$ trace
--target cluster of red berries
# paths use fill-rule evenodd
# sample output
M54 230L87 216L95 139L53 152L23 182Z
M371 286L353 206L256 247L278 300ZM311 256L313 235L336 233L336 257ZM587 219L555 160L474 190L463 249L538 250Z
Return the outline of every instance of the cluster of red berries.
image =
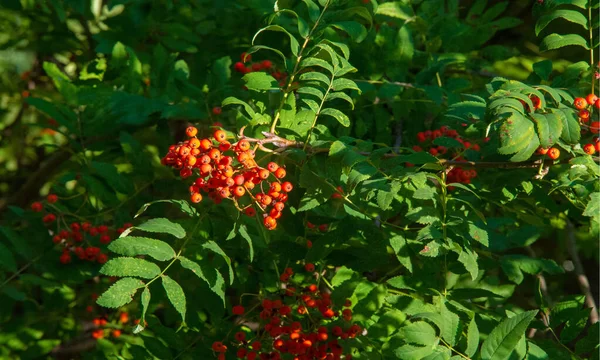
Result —
M103 338L109 334L114 338L117 338L121 336L122 332L119 328L114 328L106 327L109 322L105 316L94 318L92 322L96 328L92 333L92 337L95 339L99 339ZM121 312L117 321L117 324L112 324L113 327L118 326L127 325L129 321L129 316L127 312Z
M595 134L600 133L600 121L590 121L592 117L592 112L589 111L595 109L596 113L600 108L600 99L594 94L588 94L585 98L581 97L575 98L573 104L574 107L579 110L578 115L581 126L581 133L584 134L589 131ZM593 141L593 143L587 143L582 146L584 152L589 155L593 155L597 152L600 152L600 140L597 136ZM554 160L558 159L560 156L560 150L554 147L547 149L541 147L537 149L537 154L541 155L545 155Z
M272 76L279 81L279 85L283 87L286 83L288 75L286 72L282 72L274 68L273 63L269 60L262 60L264 61L250 63L252 59L252 56L244 52L240 56L241 61L234 63L234 70L242 74L245 74L255 72L264 71L268 73ZM249 63L247 67L246 63Z
M440 157L445 155L450 157L457 161L465 161L464 157L458 152L449 153L448 149L443 146L437 146L433 144L433 140L440 137L447 137L455 139L462 145L464 150L469 149L473 151L480 151L480 145L463 139L456 130L451 129L446 126L441 126L439 129L429 130L417 133L417 141L422 145L417 145L413 146L413 150L419 152L424 151L424 148L428 148L428 152L434 156ZM474 169L469 170L465 170L459 167L454 167L447 173L448 182L457 183L469 184L473 178L477 177L477 173ZM413 165L407 162L407 166L411 166ZM487 137L484 141L490 141Z
M257 320L260 324L260 329L249 338L249 333L242 331L237 331L231 344L236 350L236 358L252 360L256 359L267 360L275 360L286 358L287 354L291 355L290 359L304 360L321 359L353 359L351 354L343 354L342 342L362 335L363 329L357 324L351 323L353 315L351 308L352 304L350 300L345 300L342 309L336 310L329 293L320 290L316 284L310 284L299 291L290 286L283 290L282 296L275 299L263 299L258 313L247 313L242 304L232 307L232 314L239 316L243 316L245 320ZM216 353L219 359L224 359L228 348L223 342L214 342L211 349ZM294 273L291 268L287 268L282 275L286 283L290 280ZM311 263L306 263L303 269L310 273L315 272L315 266Z
M222 130L216 130L211 138L198 139L196 127L190 126L186 130L189 139L171 146L167 154L162 160L162 164L179 170L182 178L188 178L196 173L198 176L190 187L190 198L193 203L200 203L203 198L201 192L207 193L209 197L216 203L220 203L224 199L232 199L238 209L250 217L255 216L256 210L254 205L264 213L263 224L269 230L275 229L288 197L288 193L293 190L293 185L288 181L280 182L286 175L286 169L273 162L268 163L266 168L259 167L254 159L255 155L248 140L243 139L234 144L227 141L227 134ZM274 180L270 182L268 191L263 191L264 181L274 176ZM251 202L242 207L240 201L247 194ZM260 191L252 193L255 188Z
M72 257L71 253L74 253L79 259L104 264L108 260L108 256L102 252L101 248L96 246L92 246L92 242L97 240L100 244L105 245L109 244L117 235L122 233L126 229L133 225L129 223L125 224L120 228L115 231L111 230L108 226L103 224L95 226L88 222L73 222L61 230L61 225L68 225L63 221L61 222L56 222L56 228L53 232L52 241L62 248L62 253L58 260L63 264L67 264L72 261ZM43 222L49 225L55 222L58 216L53 213L47 213L42 217ZM31 209L35 212L42 212L45 205L41 202L35 202L31 204ZM54 194L49 194L46 199L47 204L55 204L58 200L58 196Z

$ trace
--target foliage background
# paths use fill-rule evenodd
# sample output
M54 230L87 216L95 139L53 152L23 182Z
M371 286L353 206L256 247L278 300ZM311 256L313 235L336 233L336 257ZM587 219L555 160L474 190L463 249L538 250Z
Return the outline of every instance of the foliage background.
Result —
M260 119L253 123L233 106L224 106L221 116L210 111L229 96L264 101L267 114L274 114L278 98L258 91L244 92L242 78L232 66L252 45L253 37L273 14L273 1L188 0L160 1L3 0L0 9L0 266L0 358L73 357L171 358L175 357L208 358L211 342L227 332L226 314L242 292L256 292L259 284L272 291L277 280L271 259L280 267L303 259L305 239L336 244L332 249L317 246L306 257L324 265L350 268L361 281L384 284L393 274L426 303L437 296L429 291L442 285L428 281L441 267L440 259L418 256L424 244L411 237L412 276L388 242L394 234L370 219L348 222L356 214L334 201L304 212L297 209L314 179L296 165L305 161L298 153L284 159L297 188L291 197L292 211L285 214L279 230L267 234L250 219L240 220L233 206L198 205L197 211L205 215L186 250L199 255L206 241L215 241L227 255L206 259L225 275L232 260L234 276L226 291L227 309L207 284L179 269L174 271L188 298L186 328L175 333L181 319L162 291L152 291L148 329L134 336L129 328L119 340L92 340L88 305L95 306L95 313L114 316L115 312L94 305L91 294L100 294L109 286L108 278L99 276L99 264L63 264L40 217L27 210L31 203L52 192L61 196L60 209L93 222L119 225L158 217L171 219L190 231L196 222L180 211L177 203L157 203L133 221L141 206L157 200L188 199L187 187L159 161L170 145L184 138L184 130L191 122L207 137L216 120L233 133L249 121L253 136L260 136ZM487 19L473 12L485 1L386 1L397 6L398 12L373 14L373 25L357 30L354 38L330 30L324 36L350 45L351 76L362 92L352 91L353 111L348 104L336 105L349 117L350 127L338 126L334 119L320 120L317 139L331 143L346 136L370 141L363 149L382 143L396 149L415 145L417 132L453 123L446 115L452 105L468 99L467 93L487 98L486 84L496 77L548 85L585 96L590 86L589 51L576 45L541 53L534 26L543 8L538 1L489 1L483 8L499 10L497 16ZM586 205L558 192L547 194L556 182L534 182L532 169L480 169L472 187L485 199L464 192L462 199L485 212L489 227L485 228L496 255L486 258L481 249L479 261L487 276L472 285L457 261L449 269L456 289L474 287L503 295L486 299L477 324L485 335L508 313L548 307L581 294L568 247L568 236L575 236L584 271L588 275L593 296L598 300L598 226L581 214ZM359 186L354 194L365 202L365 212L386 222L407 226L400 200L387 211ZM316 155L306 164L313 169L328 168L316 175L334 185L348 185L348 173L334 156ZM521 281L514 281L498 264L500 257L512 255L554 260L519 270ZM590 354L571 355L545 330L534 339L554 360ZM259 42L280 49L292 60L285 33L262 33ZM543 33L585 33L573 22L552 22ZM307 221L332 224L326 235L308 233L303 224ZM275 53L257 52L254 60L271 59L281 70L285 66ZM250 263L247 237L239 234L239 225L247 227L255 260ZM483 140L486 125L469 128L475 141ZM391 161L380 166L401 177L407 174ZM456 208L471 223L477 222L476 210ZM338 6L362 6L372 13L373 4L347 0ZM137 318L141 310L138 297L127 309ZM568 170L558 166L548 177L555 180ZM543 268L547 288L540 297L540 276ZM282 25L294 29L292 18L282 16ZM280 7L301 7L293 1L280 1ZM280 135L303 140L284 129ZM379 352L370 348L360 359ZM508 161L490 152L491 160ZM575 350L573 338L563 345ZM414 196L406 188L401 197Z

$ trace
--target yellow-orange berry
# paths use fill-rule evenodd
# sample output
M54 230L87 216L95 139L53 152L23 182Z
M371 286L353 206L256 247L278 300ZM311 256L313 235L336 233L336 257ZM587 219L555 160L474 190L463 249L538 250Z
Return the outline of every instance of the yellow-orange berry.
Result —
M186 130L186 134L188 137L192 137L196 136L197 132L198 132L197 128L193 126L188 126Z

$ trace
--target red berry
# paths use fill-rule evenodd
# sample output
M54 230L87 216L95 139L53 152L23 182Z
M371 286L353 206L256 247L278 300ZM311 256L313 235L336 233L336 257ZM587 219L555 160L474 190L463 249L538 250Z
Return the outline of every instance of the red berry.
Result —
M289 181L288 183L287 181L282 184L281 185L282 190L286 192L291 192L293 188L293 186Z
M599 133L600 131L600 122L598 121L593 121L595 122L591 122L590 127L590 131L594 133Z
M43 206L42 203L38 202L35 202L31 204L31 207L32 211L37 212L41 212L43 210Z
M252 55L248 54L245 52L243 52L240 56L241 61L245 63L251 61L252 57Z
M58 196L54 194L49 194L47 197L47 201L50 203L56 203L58 200Z
M312 272L316 269L315 268L314 264L310 263L306 263L304 267L306 271L311 272Z
M112 331L112 336L115 338L117 338L121 336L121 330L117 329L116 329Z
M45 215L42 220L43 220L44 223L51 223L55 221L56 220L56 216L55 215L50 213L50 214Z
M588 122L590 117L590 113L588 110L584 109L583 109L581 110L580 110L578 115L581 120L582 121L586 123Z
M245 310L243 306L239 305L237 305L232 308L232 313L235 315L243 315Z
M96 260L99 264L103 264L107 262L108 258L106 254L101 253L97 255Z
M66 252L62 254L59 259L62 264L67 264L71 262L71 255L67 252Z
M219 115L223 112L222 111L221 107L213 107L212 112L215 115Z
M278 178L281 179L285 177L286 175L286 170L284 168L280 167L275 171L274 175Z
M269 60L263 60L261 64L264 69L268 69L271 68L272 64L273 63Z
M328 224L321 224L320 226L319 224L319 228L318 226L320 232L327 232L328 230Z

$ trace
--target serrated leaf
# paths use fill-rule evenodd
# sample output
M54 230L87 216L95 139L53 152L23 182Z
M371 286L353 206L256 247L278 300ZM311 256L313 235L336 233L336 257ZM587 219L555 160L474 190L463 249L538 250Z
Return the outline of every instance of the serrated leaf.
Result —
M531 114L532 119L536 123L536 127L540 143L543 148L548 148L555 144L562 132L562 122L559 117L552 113L549 113L544 115L538 114Z
M333 90L336 91L340 91L348 89L359 91L358 92L360 95L361 91L355 82L349 79L343 78L338 78L333 81L332 86Z
M297 93L302 94L311 95L319 99L320 100L322 100L324 96L324 93L319 89L315 87L305 86L306 87L302 87L297 90Z
M390 244L394 251L399 262L405 267L412 273L413 269L411 260L406 241L403 236L399 235L400 234L396 234L390 238Z
M330 92L325 99L326 102L331 101L338 99L341 99L345 101L350 104L352 109L354 109L354 103L352 98L348 95L342 92Z
M331 73L332 75L334 72L334 70L332 66L327 61L317 58L313 57L309 57L302 60L301 59L300 66L301 68L314 67L319 67L325 69Z
M400 333L404 341L408 343L413 344L429 346L433 346L437 338L435 329L430 325L426 322L422 321L416 321L407 326L401 328Z
M466 339L467 343L465 353L468 357L473 357L477 350L479 346L479 332L477 324L474 316L468 326L467 333L467 337Z
M586 17L578 11L566 9L558 9L540 17L536 23L535 28L536 36L539 36L539 33L551 22L556 19L562 18L570 22L578 24L582 26L586 29L588 29L588 22Z
M591 194L590 193L590 198L583 213L584 216L592 217L600 215L600 192L595 192Z
M108 249L118 254L128 256L148 255L159 261L164 261L172 259L176 254L172 247L163 241L149 238L141 237L128 236L126 237L118 238L109 244Z
M209 241L201 246L204 248L210 250L219 255L224 259L227 264L229 269L230 285L233 284L234 277L233 268L232 270L231 260L216 242L212 241Z
M341 125L345 127L349 127L350 125L350 121L347 115L344 114L340 111L336 109L332 108L327 108L322 110L321 110L320 114L323 115L327 115L332 117L336 119Z
M379 4L376 11L376 15L382 15L391 17L406 21L414 16L414 12L410 6L402 3L403 2L389 2L387 3Z
M330 85L331 81L331 79L324 74L319 72L317 72L311 71L313 72L308 72L302 73L298 78L302 81L318 81L323 83L328 86Z
M162 279L162 283L168 298L177 311L180 313L183 322L185 322L186 308L186 298L182 288L179 284L168 276L163 274Z
M360 43L367 35L367 29L361 24L355 21L341 21L330 24L330 26L334 27L338 29L347 33L351 37L354 42Z
M96 303L101 306L109 308L117 308L129 303L133 300L133 297L139 288L144 287L144 284L141 280L132 278L123 278L116 282L97 299Z
M190 205L188 201L184 200L169 199L167 200L157 200L144 204L133 217L136 218L146 211L151 205L158 203L171 203L177 205L182 212L188 215L194 217L199 215L196 209Z
M530 323L535 317L538 312L536 309L518 314L510 318L504 319L499 325L494 328L482 345L481 350L481 360L503 360L507 359L520 340L524 335Z
M471 276L472 280L476 280L478 276L479 270L477 259L478 258L477 253L465 247L460 252L458 257L458 261L462 263Z
M581 137L581 129L578 118L576 114L573 110L569 109L562 110L557 110L554 114L561 118L562 124L562 132L560 138L568 144L576 144L580 141Z
M263 32L266 31L282 32L288 36L290 40L290 45L291 51L294 56L297 56L300 47L298 42L296 38L284 28L278 25L269 25L257 31L252 40L252 42L253 46L255 42L258 35Z
M260 45L254 45L249 49L245 52L249 55L257 52L260 50L268 50L273 52L280 56L281 60L282 58L283 63L285 63L286 59L285 55L279 50L268 46Z
M251 238L247 231L247 228L245 224L241 224L238 229L239 233L247 242L249 246L249 252L250 262L254 261L253 260L254 254L253 243Z
M459 330L460 320L459 316L448 309L448 308L443 301L440 305L440 314L443 320L441 329L441 334L444 340L448 342L452 346L456 345L457 338L459 334Z
M138 277L149 279L151 279L159 275L161 272L160 268L155 264L143 259L127 257L119 257L110 260L102 266L99 273L109 276L114 276L123 277L127 276Z
M274 89L278 89L279 87L278 81L270 75L264 72L252 72L243 76L242 79L245 83L246 87L251 90L264 91Z
M136 229L141 230L146 232L159 233L164 233L172 235L180 239L184 238L186 235L186 233L182 226L176 223L171 222L169 219L163 218L155 218L147 221L139 225L135 226Z
M425 357L429 355L433 352L433 347L424 347L409 345L405 345L393 351L395 355L398 359L407 360L421 360Z
M553 33L545 37L542 41L540 45L540 51L546 51L558 49L567 46L580 46L586 49L589 49L588 43L582 36L575 34L560 35L560 34Z
M503 122L500 128L500 138L501 146L498 150L498 153L507 155L516 153L527 147L535 133L533 123L521 115L514 113L512 113L508 119Z

